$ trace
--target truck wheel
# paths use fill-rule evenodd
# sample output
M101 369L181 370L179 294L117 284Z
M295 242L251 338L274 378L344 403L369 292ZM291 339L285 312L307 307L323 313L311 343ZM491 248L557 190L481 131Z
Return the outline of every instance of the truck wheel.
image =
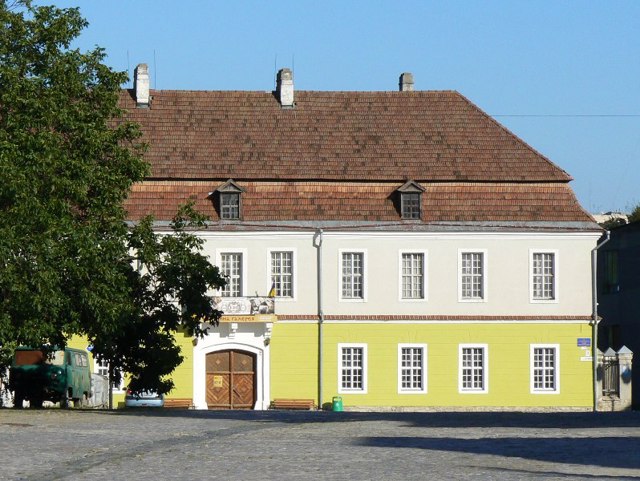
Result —
M74 399L74 407L79 408L83 408L87 406L88 404L88 399L86 393L83 393L82 397L77 399Z
M67 409L69 406L69 400L66 394L63 394L60 399L60 408L63 409Z
M30 400L30 404L31 408L35 408L39 409L43 407L43 402L44 402L43 398L39 397L35 397L31 399Z
M23 407L24 395L21 391L16 391L14 397L14 408L17 409L22 409Z

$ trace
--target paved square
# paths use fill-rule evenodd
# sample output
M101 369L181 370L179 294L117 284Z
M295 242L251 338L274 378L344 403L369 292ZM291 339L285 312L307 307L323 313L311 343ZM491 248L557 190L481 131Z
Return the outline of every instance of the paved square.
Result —
M162 410L120 411L108 412L54 409L16 411L0 408L0 479L38 481L69 480L227 480L231 479L254 480L348 479L353 480L495 479L503 480L542 479L605 479L640 480L640 413L396 413L266 412Z

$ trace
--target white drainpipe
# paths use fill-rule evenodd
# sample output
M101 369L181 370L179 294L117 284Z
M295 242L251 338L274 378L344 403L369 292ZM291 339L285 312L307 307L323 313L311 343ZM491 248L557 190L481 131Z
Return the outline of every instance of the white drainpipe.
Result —
M606 230L606 239L600 243L591 251L592 257L592 326L592 340L593 344L592 349L593 379L593 411L597 412L598 392L597 372L598 370L598 322L599 324L598 313L597 286L597 250L610 240L610 232Z
M322 256L323 230L320 229L316 231L314 242L316 248L318 249L317 254L317 290L318 312L318 389L318 405L319 409L322 409L323 397L323 329L324 315L323 311L322 270L323 261Z

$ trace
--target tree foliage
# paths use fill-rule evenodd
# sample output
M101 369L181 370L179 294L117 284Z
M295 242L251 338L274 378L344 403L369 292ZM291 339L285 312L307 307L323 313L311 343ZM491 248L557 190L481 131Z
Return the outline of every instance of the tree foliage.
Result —
M640 204L639 204L635 206L628 218L629 223L631 223L640 222Z
M10 3L0 1L0 350L6 355L17 345L65 344L72 334L89 336L97 355L137 375L141 387L167 391L172 385L161 378L173 370L181 358L172 337L178 328L201 336L200 319L215 325L220 314L211 310L205 292L224 283L217 271L200 252L201 243L188 229L204 222L188 207L174 220L175 235L155 235L150 218L131 228L126 224L123 204L133 183L141 181L148 172L138 126L122 121L117 97L127 73L113 71L103 63L105 52L99 48L84 53L70 46L87 24L77 9L33 6L29 0Z

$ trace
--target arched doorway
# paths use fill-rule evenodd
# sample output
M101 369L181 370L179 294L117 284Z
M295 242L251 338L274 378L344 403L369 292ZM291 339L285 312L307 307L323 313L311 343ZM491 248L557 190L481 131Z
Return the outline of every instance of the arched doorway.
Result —
M256 355L251 352L233 349L210 352L206 356L206 400L208 409L253 409L256 402Z

